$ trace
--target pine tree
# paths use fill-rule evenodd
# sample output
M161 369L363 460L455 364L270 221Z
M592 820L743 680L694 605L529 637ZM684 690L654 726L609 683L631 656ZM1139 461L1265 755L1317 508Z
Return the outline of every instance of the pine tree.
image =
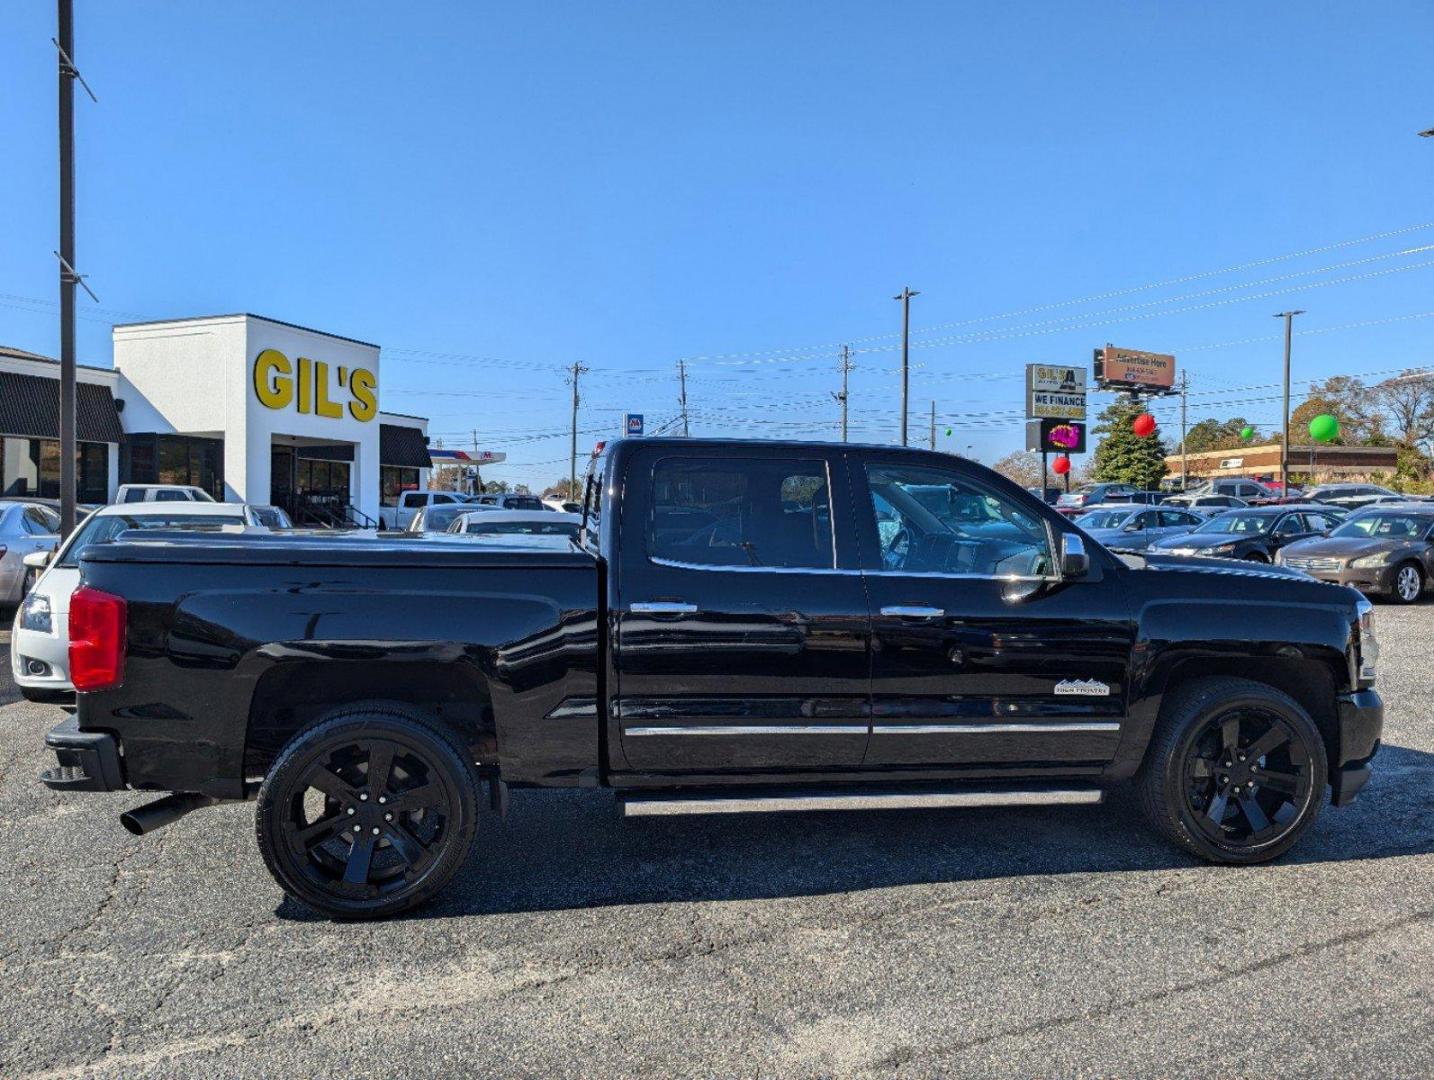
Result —
M1120 482L1133 484L1142 489L1155 489L1167 471L1164 459L1168 451L1159 432L1144 438L1136 435L1132 426L1134 419L1146 410L1134 396L1122 394L1100 414L1093 433L1102 437L1094 453L1092 479L1098 482Z

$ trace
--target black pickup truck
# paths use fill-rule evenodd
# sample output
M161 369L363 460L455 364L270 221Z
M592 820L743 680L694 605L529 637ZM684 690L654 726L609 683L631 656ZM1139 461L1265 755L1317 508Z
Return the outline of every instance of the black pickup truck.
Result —
M1351 801L1367 779L1383 726L1371 608L1354 590L1247 563L1114 554L995 472L953 456L891 447L642 438L611 443L590 466L580 541L484 542L463 538L131 535L87 548L69 618L77 714L47 737L59 760L41 779L53 789L173 792L122 817L139 834L214 801L256 799L259 849L280 885L299 901L337 917L382 917L414 906L441 888L469 854L483 800L506 812L510 786L610 787L625 815L1089 803L1128 780L1156 829L1211 862L1255 863L1283 854L1312 822L1330 789L1335 806Z

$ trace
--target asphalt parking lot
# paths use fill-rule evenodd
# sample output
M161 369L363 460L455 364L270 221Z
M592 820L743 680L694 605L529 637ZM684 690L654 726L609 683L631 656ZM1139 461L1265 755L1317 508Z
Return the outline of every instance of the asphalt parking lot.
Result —
M286 901L260 865L248 806L202 811L144 840L123 832L116 814L143 800L133 794L56 796L36 783L43 733L59 712L21 702L0 707L0 905L0 994L8 1007L0 1034L0 1076L14 1077L600 1075L774 1076L1105 1075L1434 1075L1434 663L1434 604L1412 609L1379 608L1387 739L1372 782L1353 808L1327 811L1290 858L1273 866L1236 870L1200 865L1155 841L1123 802L1084 808L621 821L603 793L515 792L509 819L486 818L475 857L454 888L420 915L380 925L319 922Z

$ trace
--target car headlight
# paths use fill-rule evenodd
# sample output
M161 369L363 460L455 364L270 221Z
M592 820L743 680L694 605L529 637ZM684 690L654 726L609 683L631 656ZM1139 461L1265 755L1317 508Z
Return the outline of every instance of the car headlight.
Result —
M1200 551L1203 554L1226 554L1232 552L1237 545L1232 542L1201 548Z
M1389 560L1390 552L1386 551L1375 554L1354 559L1349 565L1354 568L1369 568L1378 567L1386 564Z
M1356 643L1359 661L1358 674L1360 681L1372 683L1375 677L1379 651L1379 647L1375 631L1374 607L1369 600L1362 598L1356 603L1358 634Z
M32 593L25 600L21 609L20 625L22 629L48 634L52 632L53 621L51 604L48 596Z

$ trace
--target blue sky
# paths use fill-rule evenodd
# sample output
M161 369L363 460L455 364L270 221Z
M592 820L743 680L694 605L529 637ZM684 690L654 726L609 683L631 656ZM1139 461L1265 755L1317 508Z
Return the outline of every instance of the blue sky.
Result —
M101 104L78 98L78 259L103 303L81 305L81 360L107 365L111 322L247 310L383 344L383 408L431 416L436 436L508 451L511 465L493 475L543 485L566 472L568 395L561 368L586 363L582 442L614 433L625 408L662 420L676 412L676 361L687 357L694 434L834 436L839 343L854 343L853 435L885 442L897 434L899 289L913 286L913 430L936 399L944 447L992 459L1021 442L1021 365L1086 361L1103 342L1176 353L1193 380L1192 417L1238 413L1274 424L1281 344L1272 312L1300 306L1297 379L1434 364L1434 248L1434 191L1434 142L1413 134L1434 124L1433 8L1427 3L905 3L263 4L77 3L77 57ZM56 140L52 5L32 2L0 12L1 139L0 342L55 355Z

